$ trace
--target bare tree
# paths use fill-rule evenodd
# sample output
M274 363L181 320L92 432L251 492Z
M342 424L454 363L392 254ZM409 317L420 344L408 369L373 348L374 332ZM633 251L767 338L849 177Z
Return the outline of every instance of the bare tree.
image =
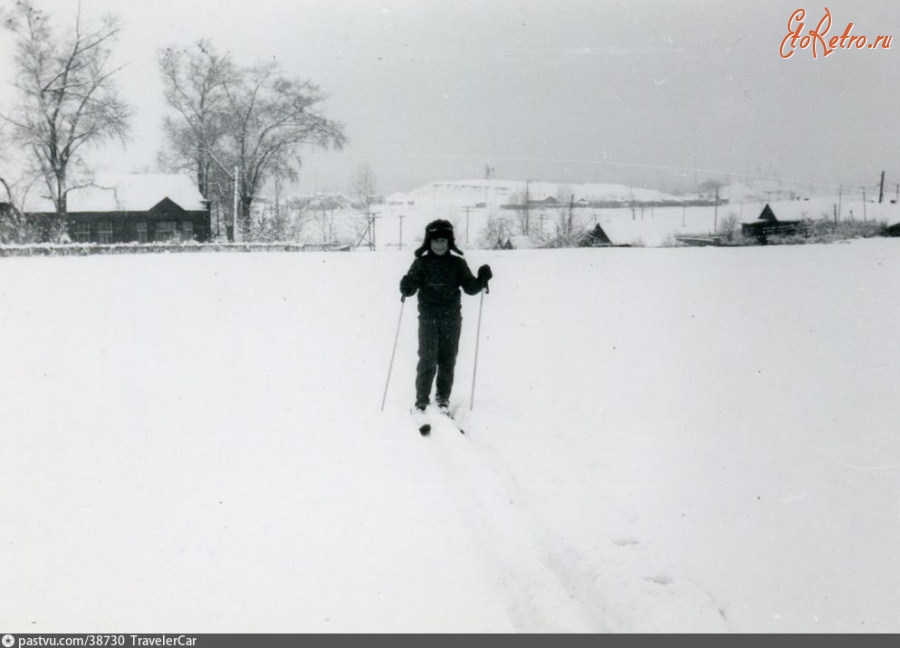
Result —
M230 181L224 177L212 157L224 137L227 118L225 87L236 79L238 72L227 56L217 54L207 40L200 40L192 50L165 48L159 52L159 64L164 84L164 97L168 106L174 110L176 116L165 116L163 125L168 147L160 156L160 161L166 166L180 170L188 169L195 175L199 191L205 198L222 200L229 192Z
M357 205L360 210L367 213L371 211L372 204L375 204L378 196L378 187L377 179L370 165L366 163L362 163L357 169L351 178L349 186L351 197Z
M521 233L526 236L530 236L531 212L531 197L529 187L531 181L529 180L525 182L524 196L522 202L523 207L521 212L519 215L519 221Z
M285 234L288 240L295 241L300 241L304 235L306 229L312 218L308 207L308 203L295 196L289 196L286 199L282 208L285 212L286 229Z
M277 177L273 180L270 190L271 201L267 201L261 208L254 207L253 240L271 242L296 241L300 239L306 226L309 216L307 205L294 196L285 197L285 186L282 178Z
M586 231L585 227L576 220L574 213L574 197L570 197L568 205L558 211L556 221L556 236L545 243L546 247L577 247L584 238Z
M252 201L267 179L277 177L295 180L302 161L299 152L302 145L342 148L345 142L342 126L318 114L314 108L325 98L318 87L309 81L290 79L280 76L277 65L273 63L253 67L246 70L239 84L230 85L226 88L229 101L229 125L223 157L240 170L239 189L242 227L246 228Z
M333 243L336 239L335 215L333 209L318 209L315 213L312 219L317 233L321 236L321 241L323 245Z
M0 124L0 187L4 190L0 194L0 243L19 243L28 241L26 230L26 221L23 211L21 197L15 189L16 180L9 175L15 166L9 155L10 147L5 130L6 124Z
M496 249L502 247L504 243L504 239L509 239L510 235L510 226L506 217L502 216L497 216L492 214L488 218L487 222L480 234L480 243L483 247Z
M303 145L342 148L345 142L342 125L326 118L318 112L319 105L325 98L319 87L307 80L285 78L275 62L240 68L215 52L210 44L201 42L197 50L181 56L162 54L160 62L167 85L166 99L177 115L168 125L172 133L191 131L189 148L193 155L191 163L200 177L206 160L214 164L218 172L233 181L237 180L240 206L238 221L245 238L251 235L251 212L254 199L267 181L277 178L295 180L302 161L300 152ZM191 78L195 81L175 85L178 80Z
M289 212L283 203L284 181L282 177L278 176L273 179L272 186L272 193L273 199L269 206L270 208L264 211L264 215L259 228L264 235L263 240L270 241L284 241L288 230L289 222Z
M374 246L373 233L371 229L374 225L374 215L372 209L377 200L378 194L377 179L370 165L365 163L359 165L350 180L349 185L350 196L354 206L359 211L359 216L356 220L356 233L360 240L368 237L370 245Z
M570 243L576 235L580 236L581 232L576 232L576 228L574 216L574 195L569 191L568 198L568 204L558 211L556 224L557 228L557 239Z
M35 237L34 223L25 216L23 205L24 197L27 193L27 188L20 193L16 191L15 182L9 180L5 177L0 176L0 185L3 189L3 194L0 194L0 243L23 243L32 242Z
M716 233L724 236L727 242L731 242L736 238L736 234L740 231L738 215L734 212L730 212L718 225L718 229Z
M125 141L128 135L131 110L121 98L113 77L121 69L110 66L111 46L120 31L118 20L112 16L104 18L100 27L93 29L83 26L79 12L71 29L55 30L46 15L26 0L20 0L11 11L4 13L4 27L16 37L15 63L16 67L15 87L17 92L12 113L1 116L11 127L11 140L26 150L38 168L49 199L53 201L57 217L47 237L53 237L64 227L67 210L67 194L79 185L89 183L81 154L84 148L114 140Z

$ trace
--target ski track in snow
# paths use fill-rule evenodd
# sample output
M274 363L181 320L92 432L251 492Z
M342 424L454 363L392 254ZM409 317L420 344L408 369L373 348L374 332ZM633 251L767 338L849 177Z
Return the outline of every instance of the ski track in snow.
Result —
M516 478L494 451L479 440L477 424L461 408L455 416L455 425L435 416L429 442L435 462L441 469L446 485L453 493L455 503L477 545L482 548L487 570L506 598L503 602L515 632L561 632L592 633L628 631L678 631L682 616L707 613L705 621L694 628L717 633L730 630L724 607L690 581L677 583L662 570L650 570L641 582L627 582L635 570L633 563L647 558L636 553L642 543L634 537L609 538L606 550L616 555L613 559L576 547L540 518L538 513L529 507L526 496ZM624 592L646 592L648 584L661 590L658 596L648 597L655 605L633 608L633 601L621 601ZM681 614L673 615L670 607L675 598L664 591L678 588ZM626 571L616 565L621 561L630 565ZM468 430L465 436L458 434L457 426Z
M567 593L565 585L547 564L526 519L516 504L516 487L491 467L473 446L475 442L460 435L454 426L444 421L435 421L431 440L435 462L442 468L447 486L454 492L456 505L466 521L470 532L483 549L488 562L485 566L506 597L504 605L515 630L521 632L555 632L564 631L589 632L601 629L589 627L579 601Z

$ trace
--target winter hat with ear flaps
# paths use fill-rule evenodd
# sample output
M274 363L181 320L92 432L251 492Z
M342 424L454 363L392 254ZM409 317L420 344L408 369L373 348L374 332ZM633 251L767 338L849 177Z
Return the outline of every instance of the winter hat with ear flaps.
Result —
M426 226L424 243L414 253L416 257L422 256L425 252L430 250L430 245L432 240L442 238L447 239L449 249L463 256L463 252L458 249L455 244L455 237L452 223L446 220L438 219L430 223Z

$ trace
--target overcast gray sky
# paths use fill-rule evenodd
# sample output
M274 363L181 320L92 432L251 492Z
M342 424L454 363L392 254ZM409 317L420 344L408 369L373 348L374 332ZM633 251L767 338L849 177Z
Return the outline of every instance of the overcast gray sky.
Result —
M314 80L329 95L325 114L344 123L350 144L340 153L306 155L300 190L344 189L361 162L372 166L383 192L406 191L431 181L480 178L489 159L499 178L573 182L623 182L665 189L704 180L717 172L738 179L754 175L827 184L874 185L883 168L890 182L900 182L900 39L888 49L837 49L827 57L798 48L789 60L779 53L792 13L806 9L806 33L830 10L833 24L826 38L841 34L852 21L851 35L900 36L900 3L895 0L811 2L778 0L553 0L322 0L81 0L83 20L97 21L104 12L117 13L125 22L115 57L127 65L120 83L135 111L133 140L127 147L104 150L101 165L124 171L152 169L161 141L162 89L155 55L159 48L209 38L220 51L230 51L237 63L276 59L288 74ZM72 23L78 3L72 0L34 0L58 22ZM9 75L10 34L5 32L0 49L5 78Z

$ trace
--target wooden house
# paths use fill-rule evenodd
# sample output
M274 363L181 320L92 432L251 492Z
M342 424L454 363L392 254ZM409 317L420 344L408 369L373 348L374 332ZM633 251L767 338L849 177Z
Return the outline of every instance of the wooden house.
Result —
M754 221L742 223L742 234L746 237L751 238L755 238L761 243L765 243L769 235L786 235L803 233L804 229L803 221L798 220L784 221L778 219L775 215L769 204L766 204L759 217Z
M611 240L598 222L594 228L583 237L580 243L580 247L603 247L612 246L613 244Z
M104 244L134 242L140 243L174 241L208 241L211 235L211 224L209 204L188 177L172 174L144 174L140 175L112 175L98 176L92 185L71 190L68 195L66 229L69 240L73 242L90 242ZM54 217L55 212L48 200L42 206L28 208L29 215L40 220Z

